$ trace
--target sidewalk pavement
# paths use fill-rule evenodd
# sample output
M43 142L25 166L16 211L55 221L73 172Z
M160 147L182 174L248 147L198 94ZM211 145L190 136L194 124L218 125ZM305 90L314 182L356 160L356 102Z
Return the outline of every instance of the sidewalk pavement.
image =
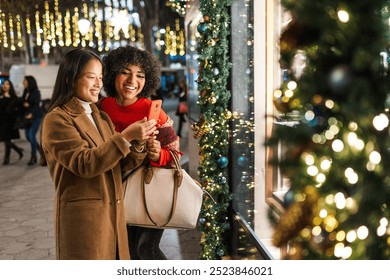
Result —
M30 148L28 142L23 138L14 142L25 150L24 155L21 161L13 150L11 153L10 165L0 165L0 256L0 260L55 260L54 216L53 214L54 206L54 186L48 171L47 167L42 167L38 165L31 166L27 166ZM190 231L165 230L161 243L161 248L170 260L194 260L198 259L199 253L199 234L196 230ZM4 157L4 145L0 142L0 164L1 164ZM187 147L183 142L183 148ZM184 137L181 141L185 141Z

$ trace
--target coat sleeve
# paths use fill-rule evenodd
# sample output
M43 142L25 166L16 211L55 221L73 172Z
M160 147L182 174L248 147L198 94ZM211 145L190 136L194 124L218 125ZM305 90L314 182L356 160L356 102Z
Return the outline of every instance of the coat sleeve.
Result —
M42 126L42 148L45 154L48 165L54 166L56 162L78 176L87 178L96 176L113 168L120 162L120 160L130 154L130 149L120 134L112 133L111 138L104 142L102 139L93 139L88 132L84 131L77 122L75 117L66 114L58 110L48 113L45 117ZM129 157L127 165L136 164L142 161L142 157L134 159L134 157ZM110 129L109 124L105 128Z

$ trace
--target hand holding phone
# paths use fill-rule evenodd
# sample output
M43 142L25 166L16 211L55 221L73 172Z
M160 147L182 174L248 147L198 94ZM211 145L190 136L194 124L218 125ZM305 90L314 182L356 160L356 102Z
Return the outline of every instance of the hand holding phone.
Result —
M156 121L156 123L158 123L160 112L162 104L162 100L153 100L151 104L150 109L148 115L148 120L155 119Z

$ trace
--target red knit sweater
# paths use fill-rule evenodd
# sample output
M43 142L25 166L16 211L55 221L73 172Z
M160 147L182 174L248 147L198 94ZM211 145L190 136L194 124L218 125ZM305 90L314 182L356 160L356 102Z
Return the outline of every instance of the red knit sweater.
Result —
M108 97L101 100L101 109L107 113L111 119L115 126L116 131L120 132L126 128L126 127L135 122L141 120L148 115L149 109L151 105L151 100L146 98L139 98L136 102L132 104L127 106L123 106L119 105L113 97ZM164 166L172 160L172 157L167 148L164 148L164 144L161 140L161 146L160 157L159 162L150 161L152 166ZM158 121L158 125L164 124L168 119L167 115L161 108L160 115Z

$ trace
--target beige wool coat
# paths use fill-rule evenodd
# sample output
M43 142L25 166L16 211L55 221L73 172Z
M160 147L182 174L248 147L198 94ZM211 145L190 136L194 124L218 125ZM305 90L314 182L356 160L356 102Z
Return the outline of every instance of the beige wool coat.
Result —
M121 135L115 132L113 125L108 115L91 103L92 113L97 129L86 114L84 109L77 99L73 99L63 106L56 108L45 116L42 126L41 143L48 167L55 186L55 230L57 259L98 260L130 259L129 255L125 217L123 202L124 191L121 178L124 171L138 167L147 154L133 152L124 140Z

